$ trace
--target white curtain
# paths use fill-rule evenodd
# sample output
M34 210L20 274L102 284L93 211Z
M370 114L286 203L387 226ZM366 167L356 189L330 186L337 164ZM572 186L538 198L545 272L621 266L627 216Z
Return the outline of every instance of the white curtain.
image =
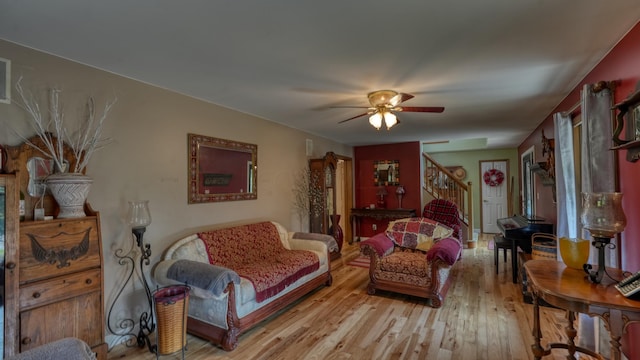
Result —
M582 184L581 192L616 192L616 168L614 152L610 150L612 146L613 121L612 116L612 92L607 88L595 93L592 85L585 84L582 93L582 124L581 135L582 139L581 148L581 170L582 174L581 178ZM618 267L616 252L606 248L607 267ZM590 257L592 263L597 263L597 253L592 251ZM582 237L590 239L589 233L585 230ZM617 245L616 240L612 239L613 243Z
M557 215L556 234L558 238L563 237L574 238L578 238L579 222L579 213L581 204L578 200L578 191L576 188L576 181L573 138L573 126L571 116L559 112L554 115L554 126L555 148L554 152L556 169L555 168L556 179Z
M593 86L586 84L582 92L582 144L581 148L582 156L582 192L614 192L616 188L616 169L614 152L610 150L612 146L612 129L613 125L612 116L612 95L610 89L604 89L596 93L592 90Z
M586 84L583 88L581 99L582 124L581 129L581 180L579 189L576 181L573 138L573 125L571 116L560 113L554 114L555 155L556 163L557 219L557 237L578 237L590 239L589 232L581 230L580 216L582 200L581 192L613 192L616 188L616 173L615 156L610 149L612 145L612 95L608 87L595 93L592 85ZM596 348L602 355L609 357L609 349L607 345L609 339L608 332L603 330L601 323L595 326L600 335L597 341L593 338L594 320L586 315L580 313L580 341L584 346L591 347L596 343ZM617 267L617 259L614 253L607 256L607 266ZM589 262L596 263L597 253L592 249Z
M582 197L581 192L613 192L616 188L616 170L614 153L610 149L612 145L612 95L610 90L606 88L597 92L593 91L593 85L587 84L583 87L581 103L582 120L581 133L581 177L580 182L576 180L573 132L573 126L571 116L567 114L559 113L554 114L554 125L556 170L557 222L556 232L558 237L580 237L590 239L589 233L581 231L580 217ZM609 259L609 266L618 266L614 253ZM581 184L579 189L576 184Z
M585 84L583 88L582 95L582 111L583 117L581 154L582 152L582 192L616 192L616 178L617 170L614 153L610 149L613 144L612 140L613 114L611 108L613 103L611 90L607 89L594 93L592 85ZM610 357L609 345L610 337L608 332L600 321L595 321L594 328L598 330L596 337L596 350L606 357ZM618 261L615 250L611 251L608 246L605 250L605 261L607 266L618 267ZM590 251L590 263L597 263L597 251ZM592 319L587 320L587 315L581 315L580 320L584 324ZM583 231L585 238L590 238L588 231ZM617 241L614 237L611 242L617 246Z

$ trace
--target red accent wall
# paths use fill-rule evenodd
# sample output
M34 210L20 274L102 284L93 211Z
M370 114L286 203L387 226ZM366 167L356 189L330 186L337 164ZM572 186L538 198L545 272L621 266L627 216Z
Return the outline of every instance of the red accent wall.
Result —
M387 160L399 160L399 183L405 187L406 192L402 201L402 208L411 209L416 209L417 214L421 215L421 183L420 179L421 157L420 142L403 143L354 147L355 189L355 208L369 207L371 203L377 205L377 192L378 188L374 183L374 161ZM369 237L385 230L388 222L384 220L378 221L370 219L362 219L359 236ZM386 198L386 209L398 208L398 202L395 193L397 186L386 186L388 194ZM373 231L372 226L375 222L377 230Z
M579 101L580 91L585 83L594 83L601 80L610 81L616 81L616 88L614 92L614 99L615 103L622 101L635 91L636 84L640 81L640 23L637 23L630 31L560 104L544 121L519 147L519 154L534 145L536 146L536 159L541 159L540 141L542 128L548 138L553 132L553 125L552 114L561 111L567 110ZM627 225L621 236L621 267L628 271L635 272L640 270L640 221L636 220L640 218L640 188L637 184L640 177L640 162L633 163L626 161L626 151L619 151L618 156L620 190L623 194L623 206L627 219ZM640 327L637 323L630 327L630 332L623 342L623 352L631 359L640 358L640 342L633 342L628 340L640 338ZM537 208L537 215L550 218L551 211L545 205ZM542 194L538 204L547 201L547 196ZM553 210L553 219L557 219Z

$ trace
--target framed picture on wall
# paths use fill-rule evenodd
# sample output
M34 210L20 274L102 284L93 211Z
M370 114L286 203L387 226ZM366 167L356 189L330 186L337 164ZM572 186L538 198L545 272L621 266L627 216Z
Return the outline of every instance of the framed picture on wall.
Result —
M10 102L11 78L10 79L11 73L11 63L9 59L0 58L0 103L4 103L9 104Z

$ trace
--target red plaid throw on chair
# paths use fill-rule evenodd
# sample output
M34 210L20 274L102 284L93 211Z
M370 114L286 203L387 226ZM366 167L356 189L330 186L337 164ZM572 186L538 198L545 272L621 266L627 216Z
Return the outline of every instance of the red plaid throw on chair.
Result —
M435 199L431 201L424 207L422 216L434 220L452 228L453 232L452 236L460 240L460 221L458 215L458 209L456 204L450 201L443 199Z

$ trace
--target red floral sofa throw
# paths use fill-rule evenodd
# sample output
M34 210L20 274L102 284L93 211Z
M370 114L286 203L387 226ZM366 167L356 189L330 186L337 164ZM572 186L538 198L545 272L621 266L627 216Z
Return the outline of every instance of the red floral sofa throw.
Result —
M319 268L319 259L315 253L304 250L289 250L284 247L273 224L268 222L241 226L206 232L202 232L198 234L205 244L210 264L232 269L241 277L249 279L252 283L256 292L256 301L261 302L270 297L275 295L303 276L313 272ZM260 244L249 241L238 241L238 239L256 239Z

